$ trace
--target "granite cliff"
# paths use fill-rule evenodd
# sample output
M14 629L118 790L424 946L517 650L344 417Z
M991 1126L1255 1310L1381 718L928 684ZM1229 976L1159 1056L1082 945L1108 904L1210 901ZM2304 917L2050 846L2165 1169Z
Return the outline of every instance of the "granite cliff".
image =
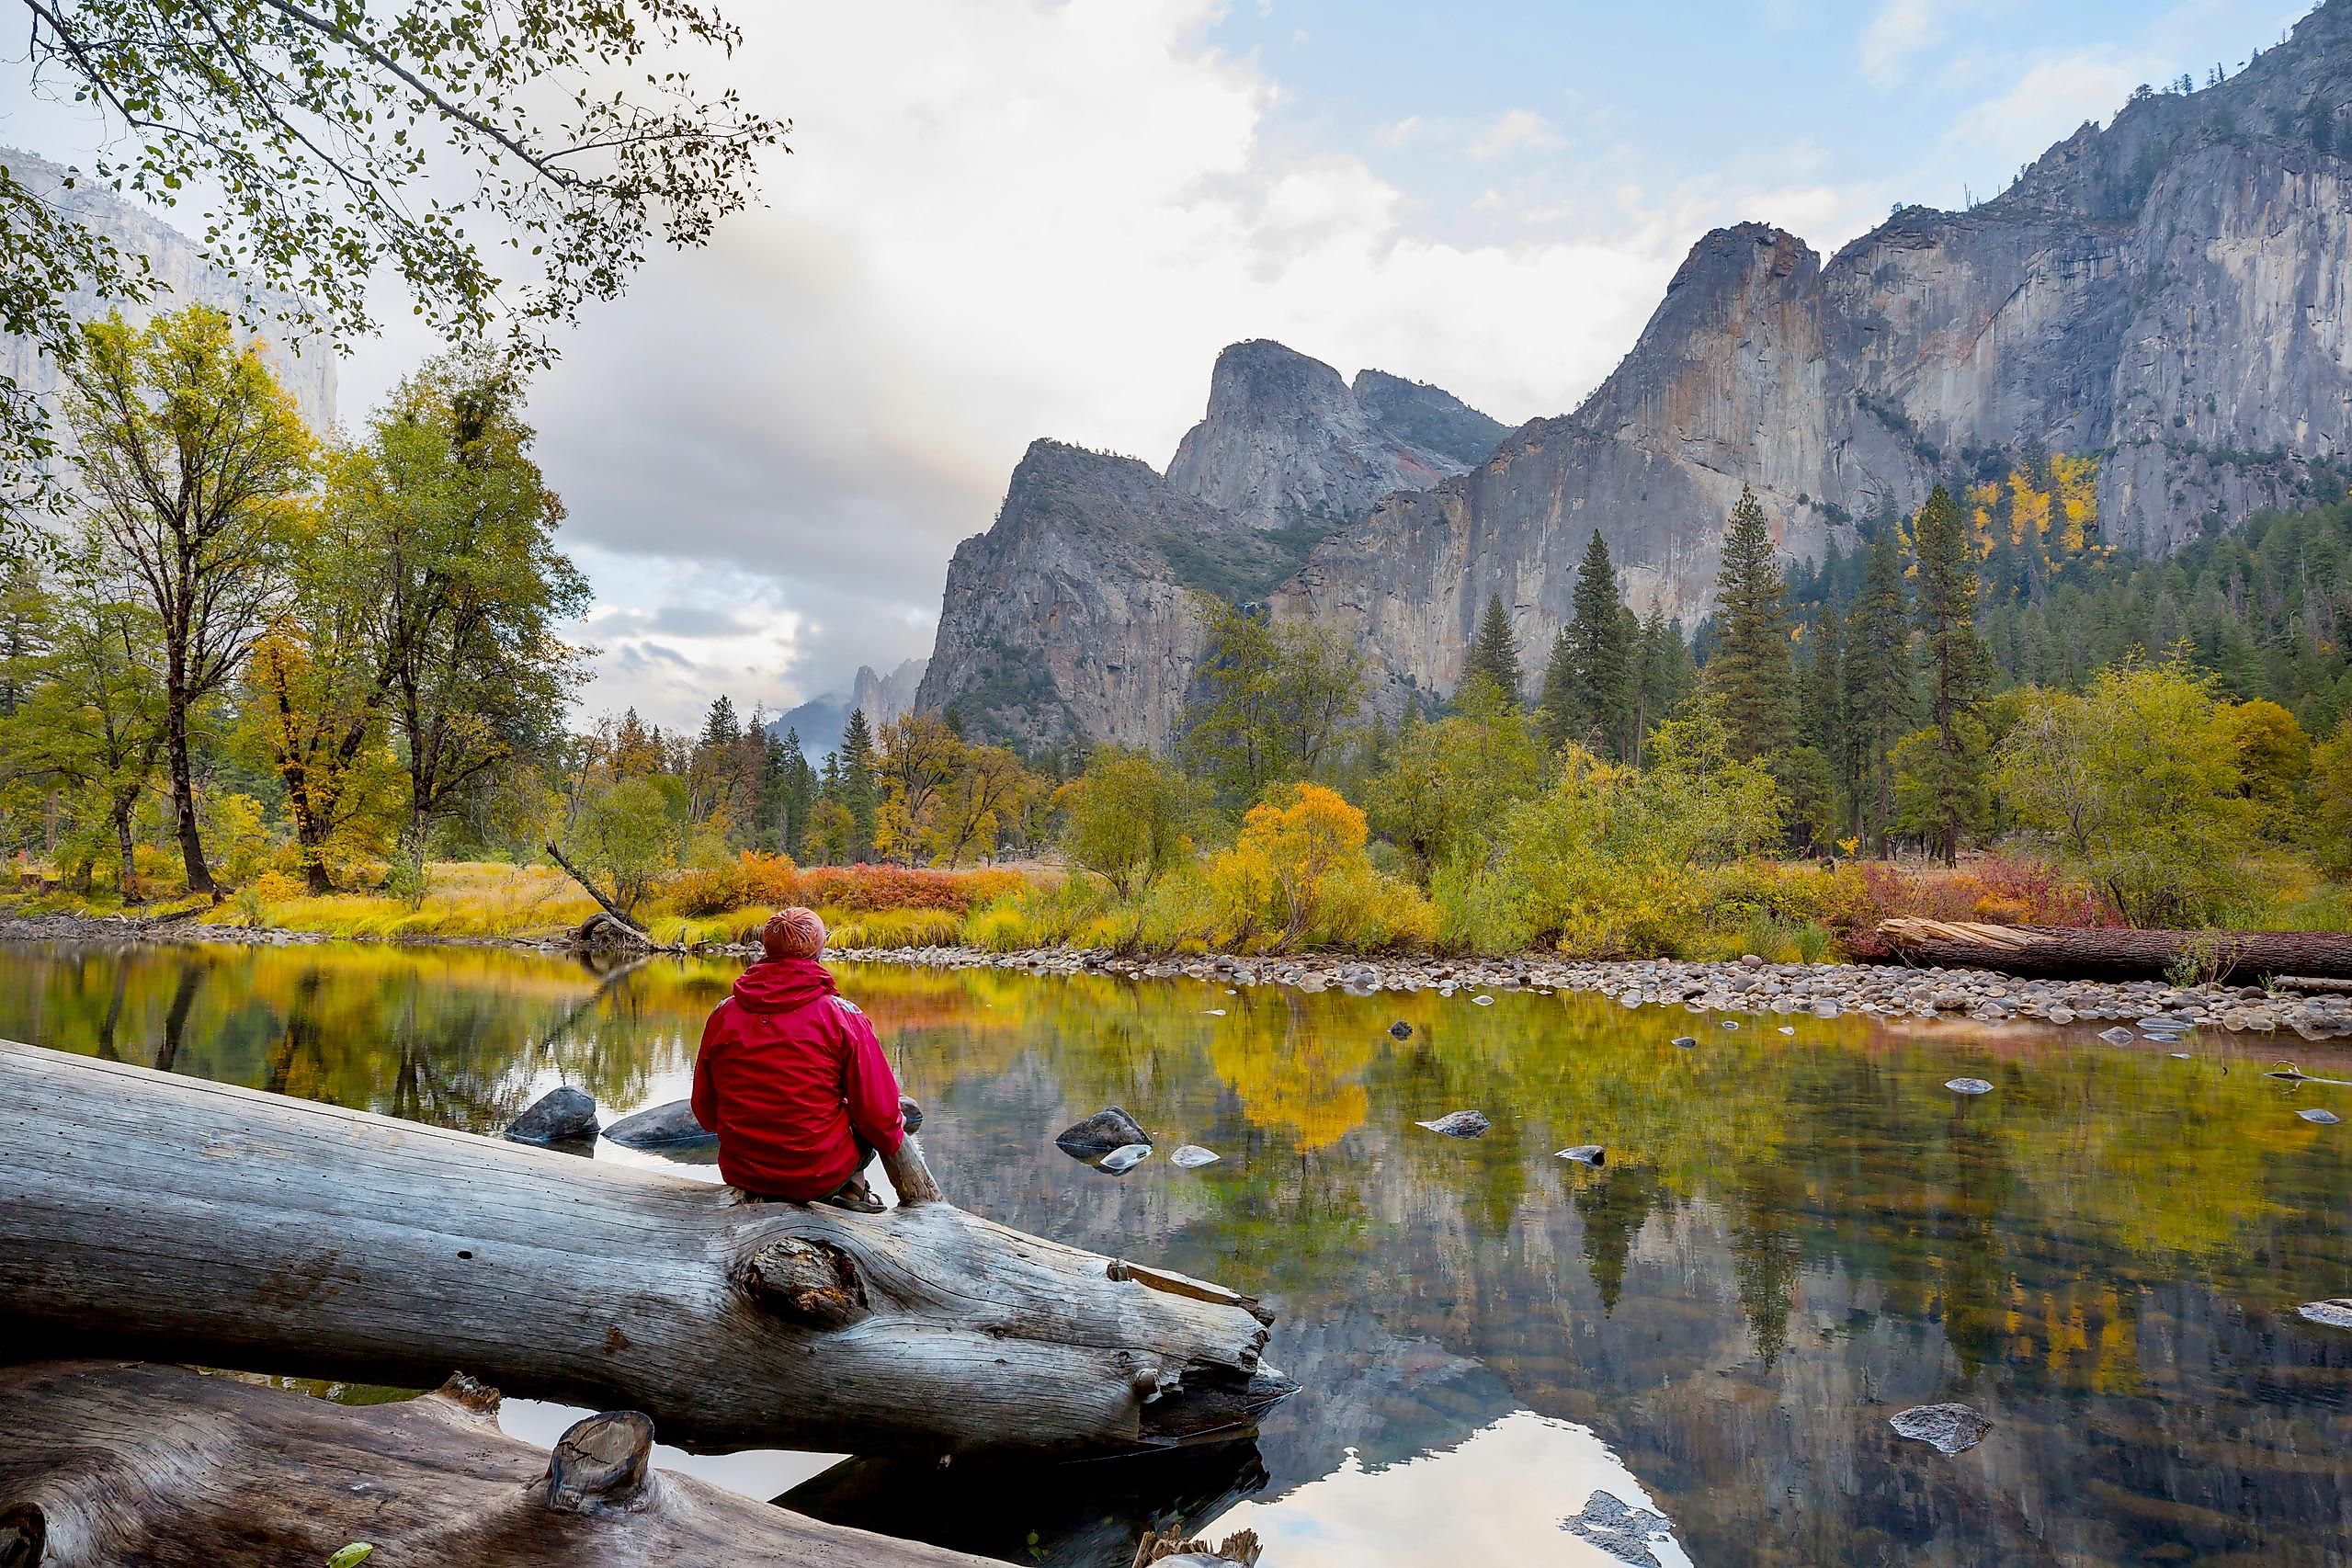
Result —
M1263 598L1296 569L1309 546L1387 494L1462 473L1489 451L1506 428L1436 388L1367 369L1350 386L1333 368L1269 341L1231 346L1218 357L1206 416L1186 435L1165 477L1142 460L1040 439L1023 456L992 528L960 544L949 569L936 645L915 702L923 712L955 708L971 733L1036 745L1075 737L1165 746L1203 651L1199 596L1240 603Z
M1368 370L1350 387L1333 369L1267 342L1234 345L1218 361L1207 417L1185 437L1164 481L1142 464L1058 449L1051 486L1025 460L994 528L958 551L919 706L961 705L968 722L1025 740L1068 734L1156 744L1170 737L1200 648L1190 588L1347 628L1367 656L1382 711L1451 690L1488 596L1508 607L1531 670L1569 615L1575 571L1593 530L1608 541L1630 601L1695 623L1709 610L1726 514L1744 483L1755 487L1787 557L1811 560L1869 516L1912 510L1935 483L1992 477L2035 450L2096 458L2101 541L2158 554L2310 493L2313 462L2341 460L2352 444L2352 0L2329 0L2234 77L2199 92L2137 93L2105 128L2086 124L2032 165L1998 198L1960 213L1911 206L1825 260L1796 236L1759 223L1718 230L1699 239L1628 356L1574 412L1529 423L1491 446L1490 424L1442 393ZM1266 574L1303 551L1303 564L1278 586Z
M2098 512L2106 542L2155 553L2308 494L2311 462L2342 458L2352 429L2352 0L2332 0L2234 78L2201 92L2136 95L2105 131L2087 124L2022 173L2007 192L1965 213L1907 208L1825 262L1793 235L1756 223L1717 231L1698 241L1630 355L1575 413L1523 426L1477 470L1426 490L1386 497L1359 522L1323 541L1275 599L1279 613L1323 617L1354 630L1392 712L1410 691L1449 692L1487 597L1500 596L1526 648L1540 652L1568 618L1575 569L1593 529L1608 540L1632 604L1695 621L1709 609L1725 515L1744 483L1757 490L1785 555L1811 559L1861 516L1914 509L1935 482L1997 472L2014 454L2039 449L2099 458Z
M246 290L235 278L207 262L199 246L143 207L94 186L86 177L68 190L65 168L18 150L0 147L0 165L34 195L74 212L83 224L113 241L126 259L144 256L159 287L150 306L126 309L129 317L201 302L234 315L245 309ZM267 358L312 430L330 429L335 417L336 371L335 355L322 344L310 345L299 356L279 341L283 333L264 335ZM54 363L39 356L28 338L0 334L0 372L37 396L47 397L57 392L60 381ZM71 304L76 319L97 321L116 306L112 302L83 294ZM281 312L290 302L265 293L256 296L253 309L265 318Z

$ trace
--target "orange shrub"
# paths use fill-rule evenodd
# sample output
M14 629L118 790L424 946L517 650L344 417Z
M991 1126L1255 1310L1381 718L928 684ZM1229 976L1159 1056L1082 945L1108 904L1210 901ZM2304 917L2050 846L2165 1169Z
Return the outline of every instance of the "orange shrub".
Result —
M793 877L790 901L823 910L860 913L903 909L931 909L963 914L995 898L1022 891L1028 884L1020 872L1006 869L943 870L878 865L812 868Z
M2118 916L2105 900L2045 862L1993 856L1960 869L1901 868L1879 862L1847 862L1833 876L1828 918L1842 946L1856 959L1869 960L1887 956L1874 934L1879 923L1889 918L1914 917L1955 922L2062 926L2106 926L2118 924Z

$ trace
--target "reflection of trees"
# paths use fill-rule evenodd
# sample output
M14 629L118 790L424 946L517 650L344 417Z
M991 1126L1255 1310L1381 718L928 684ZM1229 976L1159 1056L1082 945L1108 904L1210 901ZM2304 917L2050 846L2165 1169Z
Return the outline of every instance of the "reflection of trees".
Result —
M1257 1127L1283 1133L1301 1153L1328 1147L1360 1125L1369 1112L1369 1099L1362 1076L1378 1051L1374 1031L1317 1027L1306 1010L1281 1005L1287 998L1251 997L1216 1028L1210 1045L1210 1060L1219 1076L1233 1088L1245 1116Z
M1574 1205L1583 1221L1583 1251L1605 1313L1613 1313L1619 1299L1626 1265L1634 1236L1642 1228L1659 1199L1655 1176L1646 1168L1614 1165L1581 1182L1574 1193Z

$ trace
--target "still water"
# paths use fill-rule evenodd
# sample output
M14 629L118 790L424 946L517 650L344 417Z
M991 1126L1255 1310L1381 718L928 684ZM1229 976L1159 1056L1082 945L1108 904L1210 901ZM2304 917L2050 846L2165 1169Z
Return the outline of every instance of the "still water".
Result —
M705 1475L818 1515L1024 1562L1125 1568L1145 1526L1256 1529L1269 1568L1618 1562L1562 1528L1599 1491L1662 1517L1642 1549L1655 1563L2347 1563L2352 1551L2352 1334L2303 1323L2297 1302L2352 1294L2352 1089L2263 1077L2280 1055L2322 1076L2352 1079L2352 1053L2281 1036L2109 1046L2081 1031L1699 1016L1573 996L1375 996L843 966L843 987L873 1017L909 1089L926 1104L926 1148L950 1197L984 1215L1067 1242L1155 1261L1260 1294L1279 1314L1267 1358L1303 1385L1252 1446L1165 1460L987 1471L764 1454L691 1461ZM724 994L732 966L665 960L602 979L566 960L499 951L361 948L111 949L0 947L0 1036L488 1133L560 1081L590 1090L607 1118L685 1095L701 1016ZM1114 1102L1155 1133L1161 1152L1122 1179L1060 1154L1055 1131ZM1893 1436L1886 1418L1911 1404L1965 1401L1994 1422L1980 1447L1953 1458ZM1486 1138L1454 1142L1413 1124L1462 1108L1493 1119ZM565 1413L517 1404L509 1419L544 1442ZM1219 1164L1180 1171L1165 1155L1186 1141L1219 1151ZM1580 1142L1607 1146L1597 1171L1553 1156ZM1975 1098L1942 1087L1959 1075L1995 1085ZM2295 1116L2316 1104L2347 1117L2334 1128Z

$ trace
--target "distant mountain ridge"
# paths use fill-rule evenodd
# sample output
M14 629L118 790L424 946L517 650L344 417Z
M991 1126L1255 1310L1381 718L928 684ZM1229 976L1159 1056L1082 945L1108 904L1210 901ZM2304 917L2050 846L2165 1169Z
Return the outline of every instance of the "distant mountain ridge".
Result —
M904 661L885 676L868 665L858 666L849 691L824 693L787 711L768 722L768 732L779 738L797 733L803 755L812 762L821 761L825 753L838 749L851 712L864 710L869 726L878 735L881 727L911 712L927 661L918 657Z
M2328 0L2234 77L2199 92L2136 93L2104 130L2089 123L2052 147L1998 198L1962 213L1907 207L1828 259L1772 226L1744 223L1699 238L1626 358L1575 411L1508 432L1439 391L1367 370L1350 387L1329 367L1261 339L1220 355L1205 418L1185 437L1164 478L1141 463L1040 441L1022 460L994 526L957 550L919 708L956 706L976 732L1035 744L1067 737L1164 746L1173 736L1201 653L1195 590L1343 627L1366 656L1381 711L1452 690L1488 597L1506 606L1531 672L1569 615L1575 572L1594 530L1608 543L1629 601L1695 623L1709 611L1727 513L1744 483L1755 487L1784 557L1812 561L1872 513L1908 514L1939 479L1985 473L2036 449L2098 459L2098 515L2106 541L2155 553L2312 494L2312 466L2352 450L2352 0ZM1278 585L1267 572L1304 556Z

